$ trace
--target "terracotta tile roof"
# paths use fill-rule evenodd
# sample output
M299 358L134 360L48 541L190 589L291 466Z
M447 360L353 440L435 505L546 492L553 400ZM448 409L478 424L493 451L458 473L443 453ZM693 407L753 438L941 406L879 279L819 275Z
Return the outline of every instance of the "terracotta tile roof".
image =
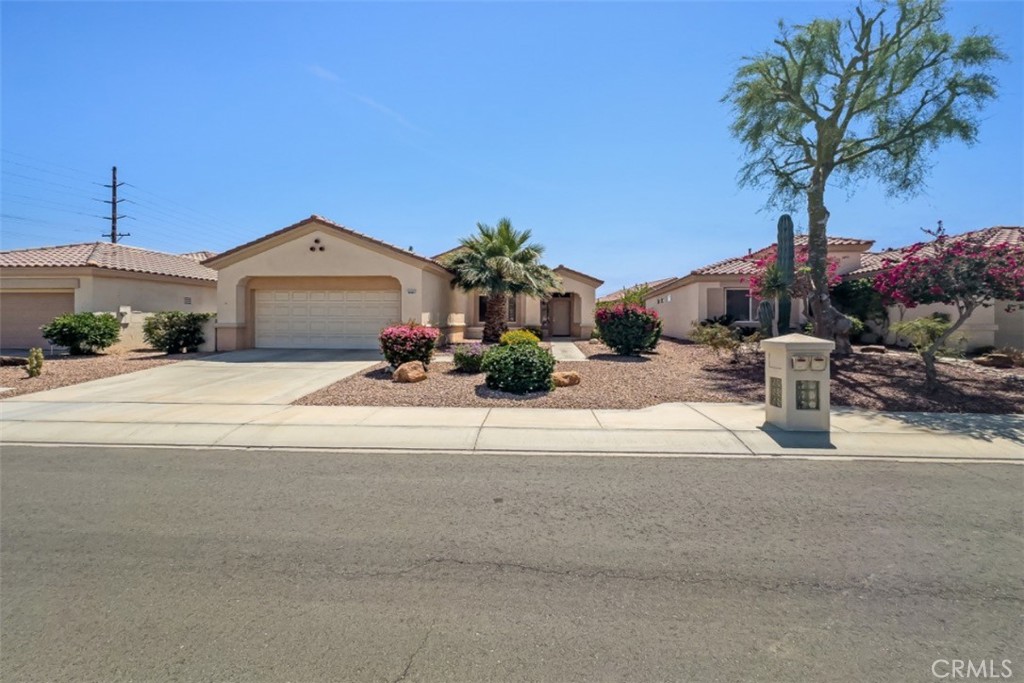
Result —
M633 288L646 286L652 291L670 281L677 278L669 277L636 284L615 291L598 298L598 303L614 302L620 300L626 291Z
M1008 244L1014 246L1024 246L1024 227L1016 226L996 226L988 228L972 231L955 235L949 235L948 239L954 241L970 237L978 237L983 244L990 246L1002 244ZM902 260L908 249L913 245L886 250L879 252L870 252L862 255L860 267L846 274L845 278L856 278L865 277L876 274L889 266ZM928 242L921 251L921 255L928 255L933 249L932 242Z
M205 264L214 265L216 261L239 252L260 243L315 221L335 230L373 243L415 259L425 262L434 266L444 268L444 266L434 259L429 258L390 243L383 241L334 222L317 214L312 214L307 218L216 255L202 262Z
M194 252L181 253L180 256L194 260L198 262L201 262L217 255L217 252L209 251L198 251Z
M110 270L153 274L199 280L216 281L216 272L202 265L194 258L104 242L86 243L6 251L0 252L0 267L92 267Z
M757 272L756 262L762 258L769 250L775 247L775 242L773 244L744 256L726 259L695 270L691 274L698 275L750 275ZM827 241L829 247L848 246L861 246L870 247L875 241L855 238L839 237L829 237ZM808 239L806 235L797 235L794 240L795 246L803 246L807 244Z

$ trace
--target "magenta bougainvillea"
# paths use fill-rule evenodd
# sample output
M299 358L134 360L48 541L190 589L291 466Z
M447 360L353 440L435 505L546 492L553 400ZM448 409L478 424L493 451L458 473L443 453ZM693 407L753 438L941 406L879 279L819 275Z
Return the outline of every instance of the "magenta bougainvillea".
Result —
M810 268L808 264L809 252L807 246L802 246L795 249L794 260L794 276L790 296L794 298L806 297L813 290ZM757 272L745 278L749 286L750 295L758 299L762 298L762 289L768 269L777 262L777 247L773 245L759 254L752 260ZM842 280L838 274L838 261L830 258L827 262L827 276L830 289L838 284Z
M655 348L661 336L663 324L656 311L634 304L620 303L614 306L599 307L595 313L595 320L598 332L602 341L619 355L636 355L643 351L650 351Z
M425 366L429 364L440 332L437 328L428 327L411 323L387 327L380 334L379 338L381 351L389 365L397 367L403 363L416 360L422 361Z
M939 303L955 306L962 311L990 305L996 301L1024 302L1024 246L1007 244L987 244L972 238L951 239L941 234L934 242L926 244L920 243L908 248L899 263L876 276L875 287L887 303L898 303L910 308L925 304Z

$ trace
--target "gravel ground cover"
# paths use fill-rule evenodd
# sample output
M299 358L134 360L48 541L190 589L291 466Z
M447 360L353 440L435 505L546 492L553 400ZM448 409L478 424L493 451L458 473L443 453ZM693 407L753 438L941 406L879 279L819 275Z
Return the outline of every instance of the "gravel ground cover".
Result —
M42 374L38 377L28 378L24 366L0 366L0 387L9 390L0 392L0 399L67 386L173 363L186 359L192 359L204 354L182 354L168 355L158 351L145 350L89 356L58 356L45 358Z
M590 361L557 363L556 371L575 370L581 375L581 385L544 393L516 396L487 389L483 374L468 375L456 372L452 363L431 363L428 380L415 384L392 383L383 363L299 399L298 405L340 405L473 407L590 408L636 409L668 402L763 402L763 354L752 352L732 364L701 345L663 339L656 353L638 357L618 357L601 344L578 342ZM857 353L833 363L832 404L877 410L997 413L1024 413L1024 369L996 370L963 362L939 364L939 375L945 386L931 396L923 393L923 365L913 352L891 351L883 355Z

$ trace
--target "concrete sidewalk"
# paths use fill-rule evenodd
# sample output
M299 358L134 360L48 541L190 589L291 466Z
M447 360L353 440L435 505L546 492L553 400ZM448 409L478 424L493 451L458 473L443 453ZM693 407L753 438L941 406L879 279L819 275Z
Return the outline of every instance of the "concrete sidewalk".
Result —
M831 434L789 432L763 427L764 412L761 404L673 403L640 410L571 410L488 408L328 407L263 404L101 403L22 400L0 402L0 442L32 444L93 444L146 446L187 446L351 450L445 451L456 452L611 455L832 456L1013 462L1024 464L1024 415L999 415L916 413L883 413L847 408L834 408Z

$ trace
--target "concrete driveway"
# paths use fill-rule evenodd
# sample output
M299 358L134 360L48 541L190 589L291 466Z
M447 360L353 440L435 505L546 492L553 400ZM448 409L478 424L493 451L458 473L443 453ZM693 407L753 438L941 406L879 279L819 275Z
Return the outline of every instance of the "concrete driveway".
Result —
M271 404L286 405L307 394L365 369L382 360L379 352L356 350L305 350L253 349L219 354L52 390L10 398L8 402L101 403Z

